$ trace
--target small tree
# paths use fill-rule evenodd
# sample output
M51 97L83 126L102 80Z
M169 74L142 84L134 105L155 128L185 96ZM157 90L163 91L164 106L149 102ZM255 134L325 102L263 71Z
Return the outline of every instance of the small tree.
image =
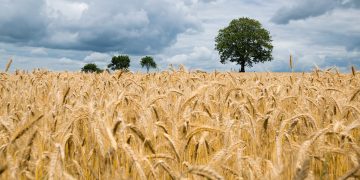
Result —
M103 71L102 69L101 71L101 69L96 66L98 65L91 63L84 65L84 67L80 70L83 72L88 73L92 73L94 72L99 73Z
M118 55L120 56L116 56L112 57L111 63L107 66L112 70L128 70L128 69L130 66L130 60L129 56L125 55Z
M241 66L240 72L245 72L245 66L252 67L252 65L261 62L270 61L273 59L271 54L273 47L271 43L272 42L270 34L267 30L263 28L259 21L253 19L247 18L239 18L231 21L229 26L225 28L220 30L218 35L215 40L215 49L219 51L221 61L220 62L224 64L229 60L231 62L235 62Z
M148 74L150 68L157 68L157 64L155 62L152 57L148 56L146 56L142 58L140 63L142 67L146 67L147 71Z

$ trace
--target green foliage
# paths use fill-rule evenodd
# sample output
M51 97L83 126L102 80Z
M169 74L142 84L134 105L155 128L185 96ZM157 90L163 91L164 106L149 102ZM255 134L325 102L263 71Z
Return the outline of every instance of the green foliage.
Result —
M83 72L88 73L92 73L97 72L95 73L100 73L104 70L102 70L99 68L98 68L96 64L91 63L84 65L84 67L80 70Z
M125 55L118 55L120 56L116 56L112 57L111 63L107 66L112 70L123 70L127 71L130 66L130 60L129 56Z
M271 43L272 42L270 34L267 30L263 28L259 21L253 19L247 18L238 18L240 19L235 19L230 22L229 26L223 29L219 30L219 33L215 40L215 49L219 51L220 57L220 62L224 64L227 62L225 61L235 62L241 66L240 72L245 72L245 66L251 67L255 64L261 62L270 61L273 59L272 55L272 51L273 47Z
M146 56L142 58L140 63L142 67L146 67L147 71L148 73L149 71L149 69L152 68L157 68L157 65L153 58L149 56Z

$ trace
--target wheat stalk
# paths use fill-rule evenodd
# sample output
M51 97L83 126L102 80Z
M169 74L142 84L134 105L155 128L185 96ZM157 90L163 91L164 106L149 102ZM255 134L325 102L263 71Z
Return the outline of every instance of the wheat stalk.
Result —
M140 177L140 179L144 180L147 179L145 174L141 166L138 161L138 159L134 152L129 145L125 144L123 144L122 147L127 154L133 162L134 163L137 170L138 174Z
M23 160L21 164L21 166L27 166L27 162L30 160L31 156L32 149L32 145L36 136L38 132L36 129L35 131L29 139L27 145L27 150L24 154L23 156Z
M355 100L355 99L360 93L360 89L359 89L356 91L355 92L351 97L349 101L351 102Z
M340 180L344 180L348 179L352 177L358 178L358 175L355 174L359 171L360 167L360 165L356 166L358 167L355 167L347 172L342 176L338 178Z
M169 175L172 180L176 180L177 179L177 175L175 175L175 173L171 170L169 165L165 162L164 161L160 161L158 162L154 165L154 169L155 168L160 165Z
M8 71L13 61L12 59L9 59L8 63L6 65L5 72L9 72Z
M163 134L163 135L168 141L170 145L170 146L174 152L176 156L176 158L178 161L179 163L180 161L180 157L179 152L178 152L174 142L170 136L168 134L164 133Z
M10 140L11 143L15 142L18 138L19 138L28 130L38 121L44 117L44 115L40 115L39 117L29 122L23 127L18 130L19 131L14 132L14 134Z
M356 70L354 66L351 67L352 73L352 74L355 78L356 74Z
M293 71L293 58L291 54L290 55L289 64L291 71Z

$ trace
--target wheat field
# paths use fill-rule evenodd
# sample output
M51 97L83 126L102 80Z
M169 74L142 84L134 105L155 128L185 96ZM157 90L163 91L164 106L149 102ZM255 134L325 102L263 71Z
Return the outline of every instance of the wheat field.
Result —
M163 72L148 74L125 72L90 74L71 72L52 72L41 70L29 72L0 73L0 179L204 179L343 179L359 177L360 158L360 75L354 71L350 74L341 74L337 72L317 70L311 73L221 73L187 72L183 67L177 70L171 69Z

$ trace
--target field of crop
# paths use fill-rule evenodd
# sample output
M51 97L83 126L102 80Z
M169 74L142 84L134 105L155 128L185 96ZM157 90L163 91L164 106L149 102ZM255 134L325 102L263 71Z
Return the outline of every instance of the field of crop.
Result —
M182 69L149 74L123 72L94 74L38 71L30 72L0 73L0 179L203 179L331 179L356 177L360 168L360 74L341 74L330 71L317 71L310 73L219 73L187 72Z

